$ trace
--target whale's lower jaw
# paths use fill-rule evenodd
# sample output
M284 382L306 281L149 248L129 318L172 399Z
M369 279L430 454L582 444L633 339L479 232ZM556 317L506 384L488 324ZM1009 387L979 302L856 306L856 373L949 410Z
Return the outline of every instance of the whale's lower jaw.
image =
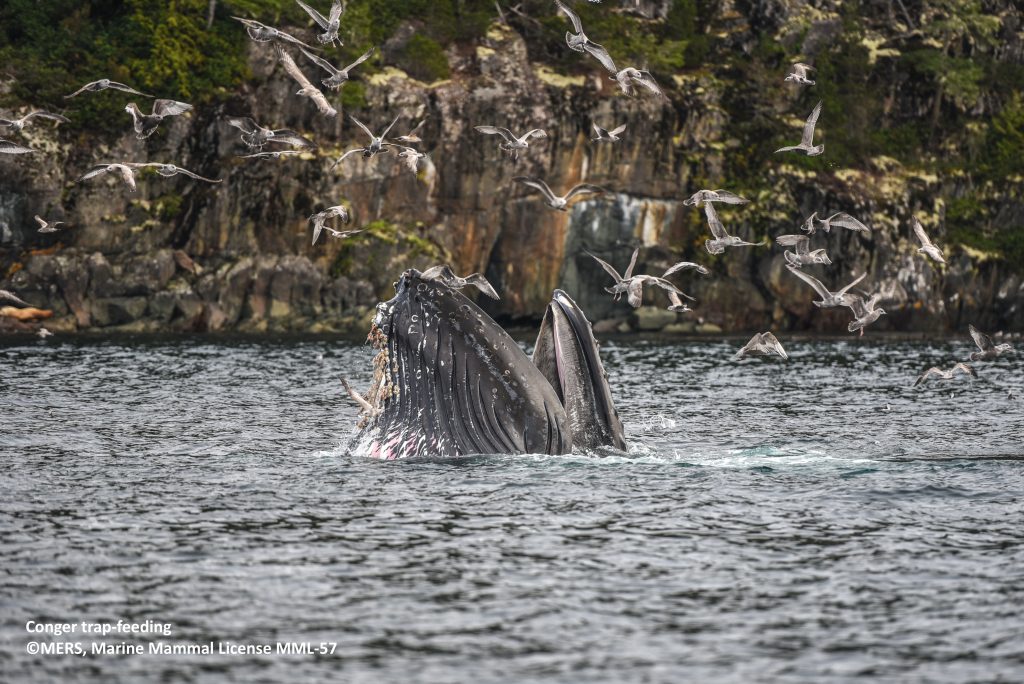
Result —
M374 415L364 417L364 424L354 444L356 454L389 460L422 456L449 457L477 454L568 453L572 450L572 434L566 413L554 389L515 342L498 324L460 292L437 282L423 280L417 271L409 270L396 285L396 297L379 305L370 339L378 350L374 381L366 399L374 406Z

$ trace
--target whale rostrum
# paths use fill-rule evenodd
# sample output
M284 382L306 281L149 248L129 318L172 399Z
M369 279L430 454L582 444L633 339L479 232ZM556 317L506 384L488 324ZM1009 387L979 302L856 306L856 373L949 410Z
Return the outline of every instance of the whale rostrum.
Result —
M368 339L376 350L373 380L360 415L359 430L353 443L356 453L376 458L449 457L477 454L563 454L603 446L626 449L622 425L617 414L589 321L568 295L558 289L546 310L531 360L508 334L469 298L439 280L424 280L420 272L410 268L396 283L396 297L379 305Z

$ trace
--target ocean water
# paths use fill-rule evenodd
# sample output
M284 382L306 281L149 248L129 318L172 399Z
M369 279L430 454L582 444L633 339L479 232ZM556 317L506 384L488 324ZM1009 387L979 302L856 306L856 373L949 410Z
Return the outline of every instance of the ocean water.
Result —
M1024 351L977 367L981 378L912 388L916 376L931 364L947 367L970 352L969 339L899 343L870 336L858 341L782 338L792 359L731 362L728 356L746 340L610 340L601 348L630 444L630 453L553 456L487 456L416 462L376 462L354 456L346 449L357 411L341 391L342 374L364 387L371 376L371 349L342 339L168 339L6 340L0 351L0 681L205 681L486 682L1022 681L1024 668ZM239 645L334 644L326 654L92 655L98 642ZM39 635L25 629L28 623L115 623L167 622L171 634ZM79 642L85 654L30 653L36 643Z

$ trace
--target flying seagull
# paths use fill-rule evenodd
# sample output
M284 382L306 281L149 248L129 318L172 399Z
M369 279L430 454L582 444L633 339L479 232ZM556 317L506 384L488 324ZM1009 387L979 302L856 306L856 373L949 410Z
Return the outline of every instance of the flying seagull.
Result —
M711 190L703 189L699 190L690 197L682 202L684 206L701 206L702 202L720 202L728 204L744 204L750 201L726 190Z
M114 89L144 97L154 97L149 95L121 83L104 78L93 82L88 83L83 86L72 94L64 96L67 99L73 98L84 92L96 92L108 89Z
M422 280L433 280L442 283L452 289L461 289L467 286L474 286L486 295L494 299L500 299L498 294L484 276L479 273L474 273L464 277L458 277L449 265L440 265L425 270L421 275Z
M615 66L607 50L601 45L593 42L584 33L579 16L559 0L555 0L556 7L567 16L573 26L575 33L566 32L565 36L568 47L574 51L587 53L594 57L607 69L613 73L617 72Z
M323 211L311 215L308 220L313 223L314 228L312 244L315 245L321 233L325 228L336 237L343 238L362 232L361 230L344 232L335 230L330 228L325 225L327 221L334 217L339 217L342 223L348 223L351 219L348 211L343 205L337 205L328 208Z
M34 118L39 118L52 120L61 123L70 123L69 119L61 115L39 110L30 113L18 119L6 119L0 118L0 127L6 127L10 128L14 131L20 131Z
M916 217L912 217L912 227L915 234L922 245L917 251L925 254L933 260L939 263L946 263L941 251L938 247L934 245L925 232L922 226Z
M231 117L227 119L227 123L241 131L241 139L245 145L256 152L260 152L265 144L269 142L280 143L310 149L318 145L290 129L270 129L262 126L250 117Z
M57 232L57 225L67 225L62 221L49 222L43 219L39 216L35 214L34 219L40 226L38 230L39 233L50 233Z
M857 295L848 295L848 291L866 277L867 273L862 274L847 285L834 293L830 291L816 278L793 266L788 266L789 271L809 284L822 299L813 301L814 305L823 308L827 308L843 306L849 306L852 300Z
M152 113L147 115L142 112L134 102L128 104L125 109L132 117L137 139L145 139L152 135L157 129L160 123L165 117L183 114L192 109L192 105L186 103L165 99L158 99L153 102Z
M932 367L927 370L918 377L913 386L915 387L932 377L936 377L943 380L951 380L958 373L962 373L977 379L977 373L972 367L965 363L958 363L948 370L942 370L937 367Z
M847 295L848 300L844 305L850 308L853 312L855 319L849 323L848 328L849 332L859 331L859 335L863 336L865 327L876 321L880 316L886 313L881 307L877 307L880 296L876 295L865 301L860 295Z
M979 350L970 354L970 361L992 360L998 357L1002 354L1012 350L1012 346L1008 343L1004 343L996 345L989 336L977 330L973 325L969 325L969 332Z
M325 32L317 36L318 41L324 45L328 44L341 46L344 43L339 38L338 33L340 26L340 18L345 9L342 0L333 0L331 8L328 17L324 17L321 13L311 7L300 0L296 0L297 4L312 17L312 18Z
M395 140L405 144L414 144L422 142L419 132L421 131L427 119L425 118L419 122L408 134L396 137Z
M287 33L273 27L268 26L256 21L235 16L233 18L243 23L251 39L258 42L284 41L312 49L315 49Z
M343 69L339 69L325 59L312 54L304 49L300 48L300 50L305 56L323 69L329 74L328 78L322 79L321 83L327 88L335 90L339 89L344 83L350 79L349 71L353 69L367 60L373 55L376 48L372 47L361 56Z
M546 132L541 129L531 129L521 136L516 136L507 128L491 126L475 126L475 130L481 133L489 135L501 135L505 142L499 144L499 149L508 152L510 156L513 160L517 160L519 151L527 149L529 145L529 140L533 138L547 138Z
M795 252L788 250L784 251L784 257L789 264L797 268L811 264L831 265L831 261L823 248L811 251L809 247L810 237L803 235L784 235L776 237L776 241L779 245L795 247Z
M803 223L802 230L812 236L819 228L828 234L832 227L845 228L854 231L870 233L870 229L864 224L850 215L844 212L839 212L823 219L819 218L816 211ZM815 222L821 223L817 226Z
M606 292L613 294L616 301L625 293L629 304L635 308L642 306L643 288L646 285L660 287L666 291L693 301L693 298L685 294L664 277L678 269L679 264L671 268L661 277L646 275L632 275L638 256L639 248L635 248L629 264L624 274L620 275L614 267L590 252L584 251L587 255L592 257L616 281L611 287L605 288Z
M823 102L819 101L808 118L804 127L801 141L798 145L779 148L775 153L786 151L802 151L808 156L816 156L822 154L824 149L824 144L813 146L813 138L816 124L820 115Z
M253 153L245 155L239 155L239 158L270 158L277 159L283 157L293 156L302 154L302 151L298 150L278 150L276 151L265 151Z
M685 313L693 310L685 303L684 303L679 295L671 291L667 291L667 294L670 300L670 304L667 308L667 310L678 313Z
M399 113L395 118L382 132L379 136L375 135L369 128L355 117L350 115L351 120L370 138L370 142L365 148L357 148L347 151L331 165L331 170L338 165L347 157L358 153L362 155L365 160L378 154L388 152L386 148L394 145L386 141L386 137L401 116Z
M556 196L547 184L541 179L534 177L516 176L511 180L518 182L540 191L544 197L546 205L553 209L561 211L568 211L569 200L576 196L590 194L597 194L605 192L603 188L590 184L577 184L563 196Z
M327 100L323 93L313 85L299 68L290 54L279 45L275 46L279 56L279 60L288 74L300 85L300 89L295 94L310 98L317 108L319 112L327 116L333 117L337 115L337 111Z
M418 164L420 160L426 157L426 154L419 151L411 147L401 146L401 152L399 152L398 156L405 164L410 171L415 174L418 172Z
M172 177L176 175L184 175L194 179L210 183L221 183L222 179L209 179L198 175L186 169L170 164L151 162L149 163L128 163L124 165L132 169L139 169L152 168L160 175L166 177Z
M662 91L649 71L637 69L633 67L627 67L617 71L612 69L612 79L618 83L620 88L623 93L630 97L634 97L637 93L636 86L638 85L659 96L664 96Z
M753 243L747 242L738 237L729 235L726 231L715 210L713 203L705 201L703 205L708 224L714 239L705 241L706 250L711 254L720 254L724 252L726 247L753 246L761 246L765 243Z
M793 71L785 77L784 81L793 81L800 84L807 85L814 85L815 81L808 78L808 72L814 70L814 67L803 63L797 63L792 66Z
M592 126L596 136L590 139L595 142L607 141L605 142L616 142L620 140L620 136L626 130L626 124L623 124L613 129L609 130L604 129L592 122Z
M777 338L770 332L762 332L754 335L746 345L733 355L733 360L738 360L750 356L763 356L776 355L788 360L788 355Z
M76 182L80 182L108 173L112 173L118 175L124 183L128 186L130 191L134 192L136 189L136 184L133 170L128 165L121 163L112 163L110 164L100 164L96 165L89 171L78 179Z
M0 139L0 153L5 154L24 154L37 152L37 150L14 143L10 141Z

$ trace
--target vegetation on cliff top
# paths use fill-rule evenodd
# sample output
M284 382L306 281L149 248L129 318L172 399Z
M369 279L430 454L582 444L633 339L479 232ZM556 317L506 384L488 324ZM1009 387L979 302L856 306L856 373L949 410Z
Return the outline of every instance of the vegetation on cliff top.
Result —
M815 158L793 156L786 161L804 169L867 168L880 155L939 174L960 173L978 188L1024 174L1024 65L1005 59L1002 47L1018 28L1006 18L1014 6L1006 0L925 0L909 4L913 17L889 3L888 10L866 0L843 2L833 16L820 11L791 16L782 24L753 7L725 18L706 0L670 0L664 19L650 20L614 10L613 4L574 3L591 38L602 43L622 65L647 66L669 90L678 74L712 74L721 85L722 105L728 114L725 134L735 142L726 158L725 173L732 183L754 185L774 161L773 150L799 133L787 119L806 116L818 98L824 100L821 133L828 154ZM160 95L200 104L232 95L249 75L246 60L248 36L232 16L251 17L310 36L310 20L292 0L217 0L212 22L207 26L210 0L8 0L0 5L0 57L12 78L10 94L0 97L0 107L26 103L60 110L74 106L74 130L115 130L125 125L124 95L105 93L76 99L71 106L62 97L87 81L108 77ZM350 0L343 19L341 60L361 53L369 44L387 48L366 66L367 72L388 61L423 81L449 77L448 50L481 41L499 14L493 0ZM504 19L526 39L531 57L563 72L594 68L564 46L567 22L549 0L523 0L500 3ZM946 201L957 240L998 251L1024 265L1024 226L1003 226L995 233L988 204ZM779 82L788 64L810 58L816 67L817 86L801 89ZM357 79L342 91L344 105L366 106L365 86Z

